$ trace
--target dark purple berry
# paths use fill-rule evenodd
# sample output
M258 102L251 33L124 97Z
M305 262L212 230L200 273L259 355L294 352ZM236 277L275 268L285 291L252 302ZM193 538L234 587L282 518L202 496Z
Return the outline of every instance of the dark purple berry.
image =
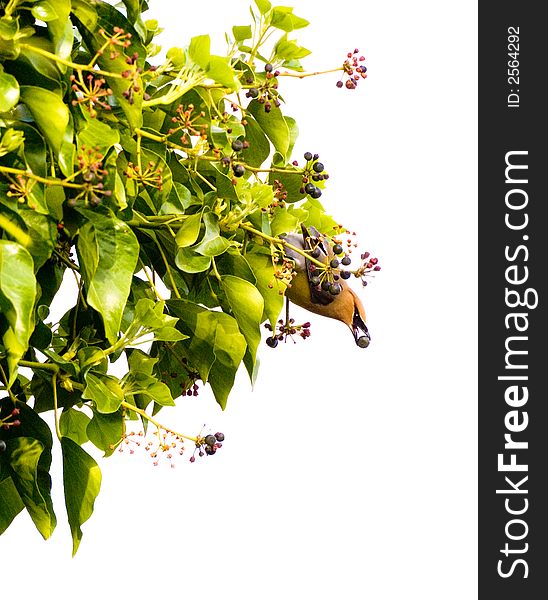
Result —
M250 88L246 94L247 97L253 98L253 99L258 97L259 95L259 90L256 88Z
M304 190L306 193L307 194L311 194L315 192L316 186L312 183L307 183L304 188Z
M319 153L318 155L317 153L313 155L312 160L318 160L319 158Z
M319 162L316 162L313 166L313 170L318 173L320 173L324 171L324 167L323 163Z
M333 258L330 262L330 267L336 269L339 265L339 261L337 258Z
M342 88L343 86L343 82L339 80L340 81L337 81L336 85L338 88Z
M317 187L316 186L314 190L310 195L311 197L315 199L317 199L321 197L322 193L321 189Z
M305 160L309 161L312 160L312 153L308 152L305 152L304 156Z
M333 248L333 252L338 255L339 253L340 255L343 251L343 246L337 243L338 244L334 244Z
M273 71L273 67L272 64L268 63L265 66L265 72L269 73Z
M245 171L245 170L244 166L240 164L237 164L233 166L233 172L235 177L241 177L244 175Z
M345 280L350 278L351 276L351 272L349 271L341 271L340 273L340 277Z
M207 455L211 455L215 454L217 449L216 448L215 446L209 447L211 446L206 446L205 451L205 452Z
M243 148L243 143L241 140L237 139L235 139L234 141L233 139L231 146L234 152L240 152Z
M327 291L329 291L331 287L332 283L326 279L325 278L321 285L322 290Z
M269 347L274 348L278 345L278 339L275 337L270 337L266 339L266 343Z
M338 283L331 283L328 290L331 295L339 295L342 290L342 286Z
M204 440L207 445L209 446L213 446L216 442L217 440L215 436L211 434L210 434L206 436Z
M319 276L315 275L311 277L310 276L309 283L313 286L317 286L319 285L321 281Z
M319 247L315 247L311 252L311 256L314 258L319 258L321 251Z
M224 433L220 432L216 432L218 433L215 433L215 437L218 442L223 442L225 438L225 437Z
M351 264L351 260L349 256L345 256L341 261L342 264L346 266L350 265Z

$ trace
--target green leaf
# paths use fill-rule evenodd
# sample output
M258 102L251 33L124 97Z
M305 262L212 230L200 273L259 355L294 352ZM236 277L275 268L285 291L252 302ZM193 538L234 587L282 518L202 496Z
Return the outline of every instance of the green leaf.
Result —
M68 408L62 412L59 422L60 430L62 435L71 439L77 444L81 445L88 441L88 436L86 432L86 429L91 419L82 411L72 408Z
M0 112L7 112L13 108L18 103L20 94L20 90L18 81L13 75L4 72L2 65L0 63Z
M255 4L256 4L261 14L264 15L269 11L272 7L271 3L267 0L255 0Z
M207 76L216 82L232 90L237 90L240 86L236 72L229 64L229 58L217 56L212 56L210 61L206 70Z
M206 34L198 36L192 38L188 49L188 53L193 62L205 70L207 69L210 59L210 36Z
M245 138L249 143L249 147L243 150L241 154L243 161L253 167L260 167L268 157L270 153L270 144L261 127L252 116L248 115L246 117L247 123L245 127Z
M211 212L206 212L203 216L203 220L205 227L205 233L200 243L193 247L192 250L206 257L218 256L223 253L232 245L231 242L224 237L220 235L219 221L219 217L215 214Z
M238 323L239 328L246 340L250 352L251 362L254 369L257 349L261 339L260 326L262 320L264 305L264 301L262 295L254 285L247 281L231 275L223 275L221 278L221 286L226 296L233 313Z
M274 270L271 257L265 254L251 253L247 253L246 258L254 273L256 280L256 286L264 300L264 312L273 328L278 320L278 317L283 307L286 285L278 279L274 277Z
M251 26L248 25L244 26L233 26L232 31L236 42L240 42L252 38L252 30Z
M289 128L285 120L279 107L273 106L270 112L266 113L263 106L255 99L249 103L247 109L255 118L262 130L270 140L276 149L285 159L290 145L290 133Z
M41 87L33 86L21 86L20 90L21 94L21 99L26 105L32 113L38 127L45 137L47 141L57 155L59 154L63 141L72 138L72 127L69 128L70 116L67 104L63 101L61 97L55 93Z
M73 557L77 551L82 537L81 525L87 521L93 512L95 500L100 490L101 482L101 472L95 460L76 443L68 437L61 437L61 443L63 462L63 479L65 498L65 503L73 541Z
M124 428L123 423L123 417L121 411L108 414L104 414L94 411L93 417L87 426L86 433L93 444L98 448L105 452L105 457L112 455L115 447L120 441L123 435Z
M286 209L278 207L274 210L274 214L271 223L272 236L278 236L283 233L287 234L296 230L299 224L299 220Z
M192 215L183 221L182 225L178 231L175 240L178 247L181 248L189 246L195 243L199 236L202 217L201 212L196 214Z
M274 49L276 56L284 60L293 60L303 58L307 56L311 53L308 49L301 47L294 41L287 38L287 34L285 34L276 44Z
M84 127L77 133L77 142L80 150L84 146L89 149L98 147L104 155L110 147L120 142L120 136L118 130L96 119L89 119Z
M0 240L0 311L7 320L8 327L3 334L3 341L8 355L9 385L14 382L17 371L17 364L27 350L29 338L34 327L33 316L33 311L37 290L33 260L28 251L17 243L4 240Z
M293 14L293 7L276 6L273 10L271 20L271 25L286 32L290 32L297 29L303 28L309 25L309 21L306 20Z
M72 23L69 18L71 10L71 0L55 0L55 10L57 18L48 22L48 31L51 35L52 40L54 44L54 50L56 55L63 59L68 59L70 56L74 37ZM64 72L66 68L59 63L58 68Z
M126 19L122 13L106 2L90 3L81 1L73 1L71 18L78 29L87 47L92 55L102 48L106 39L99 33L101 29L112 35L116 26L131 34L131 44L127 51L129 55L137 52L138 58L137 64L142 68L146 55L146 51L134 26ZM104 76L108 85L113 91L114 96L125 114L129 127L133 130L142 126L142 119L143 83L141 76L137 74L134 79ZM128 70L127 56L122 49L117 56L111 58L111 52L106 51L98 55L97 62L102 70L113 73L121 73ZM120 51L120 46L115 47Z
M112 345L117 339L123 312L130 290L132 278L137 262L139 250L139 244L133 232L127 224L110 213L103 214L97 211L78 209L89 220L80 228L77 244L78 257L86 288L88 303L102 315L107 339Z
M19 495L11 477L7 477L0 481L0 535L7 529L15 517L23 510L25 506Z
M231 316L222 312L209 310L188 301L180 300L171 300L167 302L171 310L180 318L179 327L189 338L177 346L185 352L190 364L196 368L204 382L208 381L221 408L225 409L228 396L233 385L236 373L243 358L247 347L246 341L239 329L237 321Z
M53 20L58 19L58 15L54 7L51 3L46 0L35 3L31 10L32 15L37 19L47 22Z
M110 375L101 375L88 372L85 377L86 387L81 398L92 400L100 413L107 414L116 412L124 399L124 393L117 378Z
M30 437L18 437L9 441L9 464L12 470L12 476L13 482L36 527L44 539L48 539L56 526L56 520L50 503L43 493L40 482L42 468L40 462L44 447L41 441Z

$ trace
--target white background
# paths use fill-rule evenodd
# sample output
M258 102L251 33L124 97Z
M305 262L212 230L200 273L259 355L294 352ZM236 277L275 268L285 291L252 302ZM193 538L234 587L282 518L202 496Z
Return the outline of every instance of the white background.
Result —
M342 324L294 310L296 321L312 320L311 339L260 350L262 366L254 392L242 371L224 413L219 410L207 388L162 416L177 429L195 435L205 422L207 430L225 432L226 442L217 455L189 464L186 456L175 467L154 466L144 452L117 454L99 462L103 473L102 489L76 558L70 559L71 543L57 471L54 492L59 524L50 541L43 541L26 514L19 516L0 540L2 598L16 591L24 598L47 594L59 600L134 597L213 597L242 600L367 598L377 600L466 600L476 598L476 509L477 217L477 84L476 3L468 0L457 4L423 0L310 2L291 0L295 13L311 21L311 27L291 35L314 53L303 61L307 71L336 67L355 46L366 56L369 78L354 91L335 88L336 74L302 80L281 79L281 91L287 101L286 113L297 119L301 134L294 156L300 160L304 151L318 152L331 176L322 199L328 211L359 235L360 248L378 256L383 269L362 294L373 343L362 351ZM247 1L182 2L151 0L150 17L157 16L166 28L165 46L186 45L191 36L211 32L216 52L224 51L223 31L250 22Z

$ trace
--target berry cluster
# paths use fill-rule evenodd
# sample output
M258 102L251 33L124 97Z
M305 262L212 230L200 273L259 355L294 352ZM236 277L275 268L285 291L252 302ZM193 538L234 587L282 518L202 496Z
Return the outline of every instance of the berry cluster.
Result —
M20 413L20 409L14 408L8 416L0 419L0 425L3 430L8 430L13 427L17 427L21 425L21 421L17 418Z
M138 53L134 52L132 56L126 58L126 63L131 67L120 73L122 77L130 81L130 85L122 94L130 104L134 104L134 94L140 91L140 86L139 77L143 71L142 67L136 65L139 57Z
M104 188L103 178L109 174L107 170L103 168L103 156L98 147L92 149L82 145L77 158L79 170L75 175L78 175L83 187L82 191L76 196L68 200L67 204L73 207L82 199L85 206L90 206L94 207L100 205L103 197L111 197L112 191Z
M360 257L363 263L359 267L355 272L355 276L360 278L364 287L368 284L366 277L371 276L371 273L380 271L381 267L378 263L378 258L372 257L369 252L363 252Z
M131 162L129 162L124 174L128 179L132 179L144 186L155 188L161 191L163 184L163 172L161 168L156 165L153 161L149 161L144 170L139 167L139 165L135 165Z
M306 322L300 325L296 325L294 319L290 317L289 321L279 320L274 331L269 323L267 323L263 326L268 330L272 332L272 336L266 339L266 343L269 347L274 348L278 345L279 341L286 341L289 336L295 344L293 336L297 334L304 339L310 338L310 328L311 324L310 322Z
M366 57L360 56L358 57L359 51L356 47L353 52L349 52L346 59L343 64L342 68L343 72L343 78L336 83L337 88L341 88L344 86L348 89L355 89L360 79L365 79L367 76L367 68L363 65L358 64L364 61Z
M274 268L274 278L280 281L289 287L293 279L297 274L293 260L282 254L275 254L273 258ZM271 290L274 286L274 281L271 281L268 286ZM283 295L283 290L279 290L280 295Z
M198 119L202 119L206 116L204 110L197 114L194 114L194 105L190 103L186 109L180 103L176 110L176 115L171 118L172 123L178 125L169 129L167 133L171 136L182 131L182 134L179 139L182 144L186 145L190 143L188 136L198 136L203 139L207 139L207 133L208 125L195 123Z
M100 29L99 33L106 41L96 54L102 55L105 49L110 47L109 59L113 60L116 59L120 54L117 49L117 47L125 49L131 45L131 41L132 33L127 33L121 28L117 26L113 26L113 35L109 35L104 29Z
M11 182L6 195L9 197L17 198L17 201L22 204L28 202L29 208L34 209L36 208L36 204L32 201L32 192L37 180L25 176L22 174L17 174L14 178L6 174L6 178Z
M280 73L278 70L275 71L272 64L268 63L265 66L265 78L264 83L257 87L253 87L249 88L245 95L247 98L254 99L264 106L265 113L269 113L272 109L272 106L278 107L282 104L279 99L278 88L278 80L276 79ZM246 78L246 84L251 85L255 84L253 78Z
M309 152L305 152L304 155L306 162L303 172L302 181L303 186L299 189L301 194L307 194L314 199L318 199L322 194L322 190L313 183L328 179L329 175L325 171L323 163L319 162L319 155ZM298 167L298 162L294 160L293 165Z
M97 117L97 106L109 111L111 107L106 100L113 94L112 89L106 86L106 81L102 78L96 78L90 73L85 76L79 71L76 77L74 74L69 77L72 83L71 88L75 94L76 98L72 100L72 106L81 105L87 110L91 118Z
M195 455L198 451L198 456L202 457L204 454L209 456L215 454L220 447L221 449L225 436L221 431L214 434L209 434L204 437L198 437L196 441L196 446L193 455L189 458L190 462L195 462Z

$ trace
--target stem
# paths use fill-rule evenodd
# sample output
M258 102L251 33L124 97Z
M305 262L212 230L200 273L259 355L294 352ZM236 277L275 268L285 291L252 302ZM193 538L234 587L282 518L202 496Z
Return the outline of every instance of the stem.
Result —
M198 442L198 438L185 435L171 429L161 424L143 410L125 401L122 401L121 406L138 414L154 425L158 430L162 429L178 437L194 442Z
M156 296L159 301L164 301L164 300L158 291L154 283L154 282L149 274L146 266L140 257L138 260L141 267L144 272L147 279Z
M43 363L32 361L24 360L22 359L18 361L18 366L25 367L33 369L44 369L52 372L56 374L60 371L59 366L53 363Z
M75 189L85 189L85 184L77 184L68 182L61 180L49 178L45 178L28 171L4 166L0 166L0 172L4 173L8 173L17 175L21 175L28 178L47 185L55 185Z
M84 71L90 71L94 73L114 78L123 79L122 75L118 73L113 73L108 71L104 71L100 69L95 69L93 64L84 65L63 59L57 55L49 52L37 46L23 43L18 46L24 49L28 49L60 64L62 64L79 72Z
M326 264L314 258L304 250L293 245L282 238L276 238L262 232L254 228L246 223L241 223L239 227L252 233L272 243L282 245L296 252L306 258L312 263L313 263L325 270Z
M57 386L57 372L55 372L52 377L53 399L54 411L55 429L58 439L61 440L62 436L59 425L58 410Z
M2 366L0 364L0 374L4 383L5 387L6 392L7 391L10 398L14 404L17 402L17 398L14 395L9 385L9 380Z
M222 282L222 279L220 274L217 268L214 257L211 257L212 265L212 269L215 276L218 280L220 282Z
M292 77L302 79L308 77L326 74L344 70L342 67L338 67L331 69L327 70L310 72L304 73L299 73L281 72L278 77L286 76L287 77Z
M2 214L0 214L0 228L4 229L4 230L22 246L27 247L32 243L32 240L28 234L22 230L14 223Z
M54 247L53 251L53 255L54 254L58 257L60 261L73 271L80 272L80 268L74 263L64 256L57 250Z

